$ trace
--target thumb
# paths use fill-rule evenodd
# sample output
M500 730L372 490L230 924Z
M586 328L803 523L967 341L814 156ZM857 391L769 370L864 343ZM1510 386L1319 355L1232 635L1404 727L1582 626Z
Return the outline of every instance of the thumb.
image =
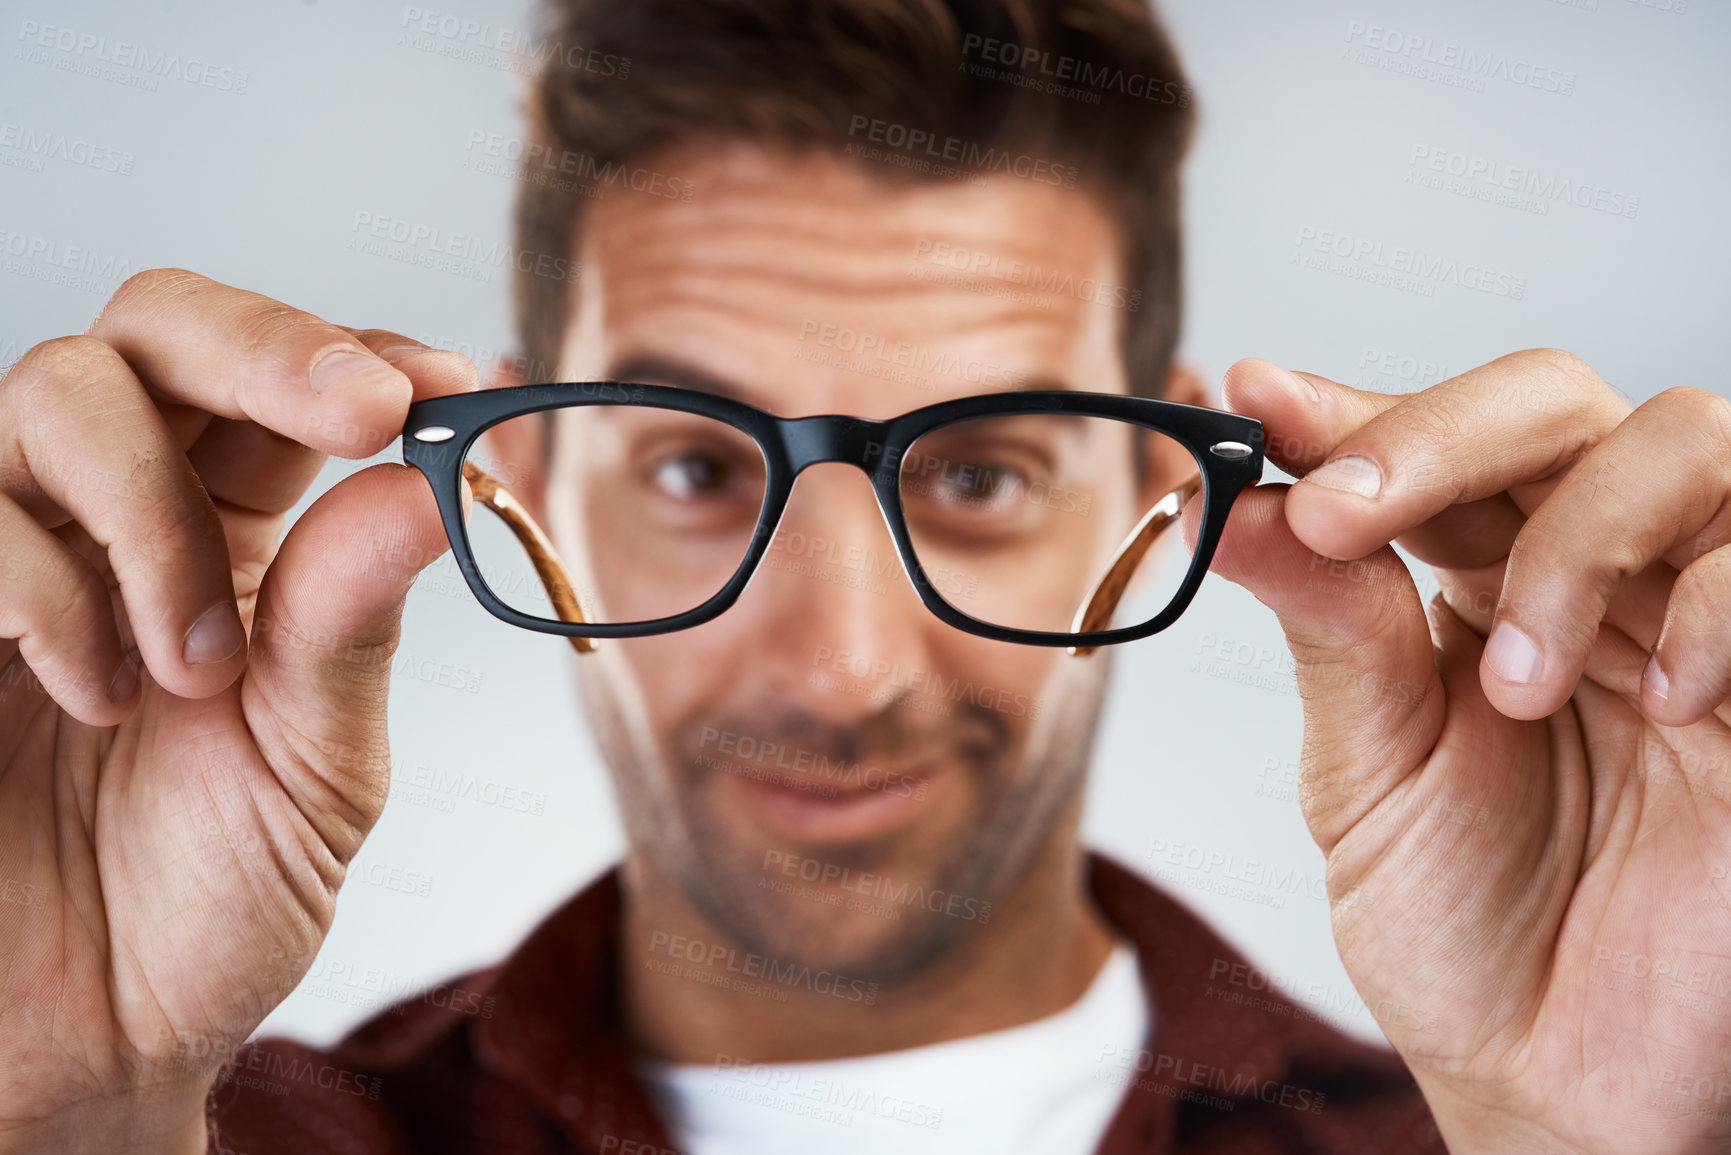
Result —
M1315 553L1296 538L1284 515L1290 484L1262 484L1243 491L1234 504L1210 569L1247 590L1276 613L1295 661L1297 689L1304 707L1303 804L1307 823L1325 854L1351 826L1428 757L1440 733L1444 707L1428 622L1417 590L1400 556L1388 544L1360 559L1344 562ZM1200 518L1192 502L1181 525L1186 541L1193 541Z
M311 505L287 534L260 587L242 696L243 708L261 753L345 862L382 811L389 781L386 705L404 601L417 574L449 548L434 496L422 474L405 464L378 464L341 481Z

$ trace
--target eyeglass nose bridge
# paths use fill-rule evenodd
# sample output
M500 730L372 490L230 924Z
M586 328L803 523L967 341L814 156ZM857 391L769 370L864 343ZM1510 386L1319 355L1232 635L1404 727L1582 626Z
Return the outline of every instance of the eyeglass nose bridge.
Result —
M797 475L811 465L831 462L853 465L872 475L894 464L885 460L888 423L846 415L817 415L789 421L783 428L783 441L793 475Z

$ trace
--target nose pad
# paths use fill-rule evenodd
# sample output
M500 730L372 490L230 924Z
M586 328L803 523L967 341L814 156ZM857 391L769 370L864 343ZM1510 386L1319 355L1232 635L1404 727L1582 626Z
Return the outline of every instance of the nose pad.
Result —
M566 569L553 544L522 504L502 484L471 462L464 462L463 473L475 499L497 514L512 532L527 554L561 621L569 623L589 623L592 619L584 610ZM593 652L596 647L596 639L573 636L568 639L579 654Z
M1107 629L1114 613L1138 572L1141 563L1160 534L1178 521L1186 504L1202 490L1202 478L1199 473L1192 476L1153 505L1125 538L1091 594L1079 608L1071 624L1071 633L1089 633ZM1070 656L1085 657L1096 651L1098 646L1070 646L1066 651Z

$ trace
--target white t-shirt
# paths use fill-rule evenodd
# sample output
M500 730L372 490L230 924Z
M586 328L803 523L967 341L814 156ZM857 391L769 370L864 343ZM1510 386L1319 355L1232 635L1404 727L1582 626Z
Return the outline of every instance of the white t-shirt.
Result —
M686 1155L844 1155L990 1152L994 1155L1086 1155L1095 1150L1124 1093L1118 1065L1106 1060L1144 1046L1150 1019L1132 948L1119 944L1081 999L1065 1010L1024 1025L926 1046L841 1060L779 1064L672 1064L640 1058L636 1065L675 1146Z

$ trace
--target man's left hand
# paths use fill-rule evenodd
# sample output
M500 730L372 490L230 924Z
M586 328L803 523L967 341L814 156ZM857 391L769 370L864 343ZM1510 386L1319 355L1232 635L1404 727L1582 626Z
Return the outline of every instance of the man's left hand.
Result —
M1673 1153L1727 1150L1731 1133L1731 529L1731 401L1699 388L1674 387L1633 408L1577 358L1551 349L1518 353L1414 394L1376 394L1249 360L1226 375L1226 406L1264 421L1269 459L1301 481L1250 488L1236 503L1212 568L1248 589L1277 613L1292 652L1305 713L1300 792L1306 822L1325 855L1336 943L1361 995L1416 1076L1453 1151ZM1438 592L1427 608L1392 542L1429 567Z

